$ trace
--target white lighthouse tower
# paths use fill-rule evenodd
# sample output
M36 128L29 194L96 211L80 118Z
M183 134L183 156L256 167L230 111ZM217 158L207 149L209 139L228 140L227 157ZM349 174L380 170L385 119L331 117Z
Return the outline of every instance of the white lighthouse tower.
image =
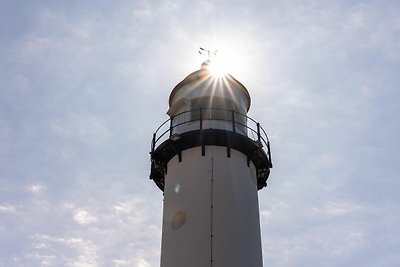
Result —
M251 101L249 93L241 83L228 74L221 77L214 76L211 71L212 62L208 60L202 64L201 69L192 73L175 86L170 95L168 115L171 117L157 129L153 136L151 152L151 170L150 177L164 193L164 203L161 254L161 267L262 267L262 253L260 232L258 198L257 191L265 187L272 164L268 137L259 123L247 116Z

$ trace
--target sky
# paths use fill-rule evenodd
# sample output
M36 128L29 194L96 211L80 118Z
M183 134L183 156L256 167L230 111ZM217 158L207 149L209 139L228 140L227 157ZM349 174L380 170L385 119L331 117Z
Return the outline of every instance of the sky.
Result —
M395 0L369 1L260 1L206 1L16 1L0 0L0 266L127 266L142 267L159 266L163 194L149 178L150 165L149 152L153 132L167 118L168 98L172 88L187 75L198 69L205 58L198 54L199 46L217 50L228 55L231 74L247 87L253 100L249 115L260 122L269 135L274 165L266 188L258 191L264 267L327 266L400 267L400 182L399 178L400 94L400 2Z

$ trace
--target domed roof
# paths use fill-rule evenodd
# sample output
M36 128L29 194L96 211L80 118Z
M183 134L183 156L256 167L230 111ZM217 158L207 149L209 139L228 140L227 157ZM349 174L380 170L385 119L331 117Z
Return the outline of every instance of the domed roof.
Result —
M170 95L169 100L169 106L171 107L173 102L173 98L178 91L187 84L210 79L220 79L212 75L209 70L209 66L212 62L209 60L207 60L201 64L201 69L191 73L179 83L175 86ZM226 74L222 79L224 79L226 83L235 85L243 94L246 97L248 105L247 106L247 111L249 110L251 103L251 98L249 93L245 86L238 81L230 74Z

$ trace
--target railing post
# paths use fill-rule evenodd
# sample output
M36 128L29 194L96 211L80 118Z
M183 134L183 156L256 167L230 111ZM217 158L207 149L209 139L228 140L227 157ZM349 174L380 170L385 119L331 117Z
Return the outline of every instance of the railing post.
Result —
M170 118L170 122L169 137L173 136L172 135L173 125L173 117Z
M151 154L153 154L155 147L156 133L153 133L152 145L151 150Z
M232 109L232 129L234 133L236 132L235 125L236 124L235 121L235 111L236 110Z
M257 130L258 140L259 142L261 138L260 131L260 125L261 124L257 123Z
M267 145L268 150L269 164L270 166L268 167L272 168L273 167L272 162L271 153L270 148L270 144L268 140Z
M200 117L200 130L204 129L203 128L202 121L202 109L200 106L199 110L200 114L199 119Z

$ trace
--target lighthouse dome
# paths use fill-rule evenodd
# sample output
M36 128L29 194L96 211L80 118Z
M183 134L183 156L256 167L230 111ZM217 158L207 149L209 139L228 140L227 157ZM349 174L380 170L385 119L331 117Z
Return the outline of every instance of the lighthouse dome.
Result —
M190 109L190 103L197 101L201 98L206 102L209 98L218 99L224 99L228 102L232 103L232 108L242 113L247 113L250 107L251 101L250 94L243 84L242 84L231 75L227 74L222 77L216 77L209 71L213 61L207 60L201 64L201 69L191 73L175 86L170 95L169 100L169 109L168 114L173 115L179 112ZM211 103L213 101L207 101Z

